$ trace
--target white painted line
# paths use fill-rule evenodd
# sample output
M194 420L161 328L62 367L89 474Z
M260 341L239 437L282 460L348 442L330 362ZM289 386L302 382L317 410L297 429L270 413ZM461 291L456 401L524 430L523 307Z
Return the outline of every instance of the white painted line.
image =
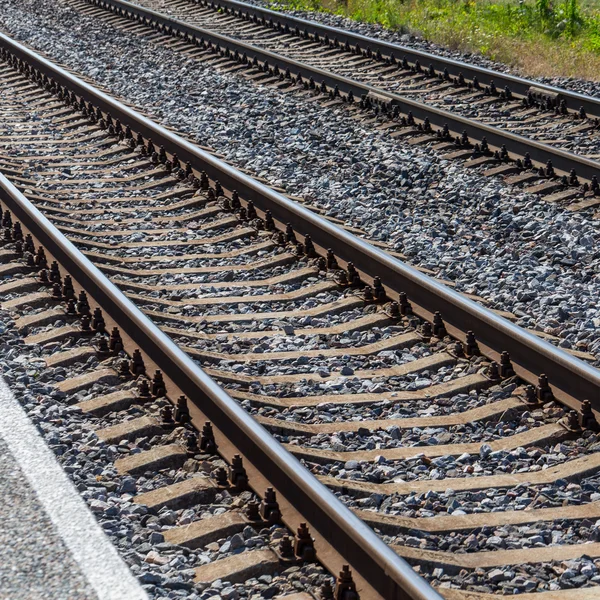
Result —
M0 434L7 444L50 519L99 600L149 600L146 594L110 542L74 486L60 466L4 380L0 377Z

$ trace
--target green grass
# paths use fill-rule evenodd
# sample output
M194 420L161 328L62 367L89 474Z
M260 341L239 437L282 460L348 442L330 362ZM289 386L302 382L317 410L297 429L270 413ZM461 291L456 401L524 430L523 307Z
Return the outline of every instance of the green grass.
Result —
M276 6L296 9L333 12L360 21L380 24L391 29L418 34L430 41L463 51L479 53L489 58L515 66L526 76L569 76L600 80L600 0L280 0Z

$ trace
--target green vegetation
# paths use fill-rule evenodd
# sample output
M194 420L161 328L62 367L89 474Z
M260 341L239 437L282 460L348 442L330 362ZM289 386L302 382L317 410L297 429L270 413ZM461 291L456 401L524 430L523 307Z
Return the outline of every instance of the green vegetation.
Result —
M533 76L569 76L600 80L600 0L280 0L279 6L297 9L334 12L359 21L375 23L404 32L416 33L433 42L466 52L477 52L489 58L513 65L521 70L523 74Z

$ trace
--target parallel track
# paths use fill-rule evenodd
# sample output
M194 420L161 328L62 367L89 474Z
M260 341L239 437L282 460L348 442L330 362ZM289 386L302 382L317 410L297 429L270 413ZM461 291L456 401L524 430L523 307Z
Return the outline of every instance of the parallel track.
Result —
M348 46L323 31L319 34L317 24L305 33L301 21L292 27L287 16L271 20L246 5L198 5L187 0L175 3L166 2L160 13L150 9L158 4L155 0L144 0L143 6L119 0L72 0L73 6L95 17L107 16L110 23L207 63L229 70L247 69L251 79L295 92L320 94L327 105L343 104L377 114L377 125L388 130L391 136L411 139L411 143L430 144L445 157L467 159L468 166L488 165L490 174L508 176L511 183L528 186L528 190L547 196L548 200L577 209L597 205L600 188L597 184L599 147L598 119L579 116L587 114L580 95L565 93L559 97L553 88L542 86L521 97L525 81L516 78L510 94L475 88L465 76L452 79L448 66L438 71L433 64L430 71L417 64L390 59L390 54L358 48L348 40ZM597 100L588 97L585 105L597 114ZM577 112L571 112L565 107L577 104ZM534 98L534 94L546 94L544 101Z
M600 375L597 370L448 289L252 179L70 75L5 36L0 36L3 132L0 170L113 281L112 285L9 184L2 182L2 203L108 315L106 319L121 329L127 352L141 348L148 373L157 367L163 372L171 401L181 392L187 396L193 423L200 429L207 418L214 423L219 450L229 459L236 453L243 455L251 486L261 495L269 484L277 489L284 520L292 529L307 520L316 539L317 557L334 572L349 561L363 598L434 598L438 596L396 556L420 566L436 585L445 581L426 565L442 568L445 576L463 568L478 570L480 580L495 566L595 555L597 544L563 544L537 550L541 557L527 553L465 552L461 532L507 523L571 521L582 530L581 519L596 518L597 505L587 492L600 471L600 456L594 447L597 422L581 404L588 398L595 412L600 408ZM447 510L439 498L449 487L466 497L480 490L514 489L517 495L525 486L536 498L525 518L519 509L481 515L430 516ZM241 403L352 507L379 507L355 500L373 495L414 498L415 513L358 510L359 516L384 533L394 553L310 476L240 407ZM543 453L559 441L567 454L546 469L497 473L479 446L489 440L491 452L510 452L533 445ZM547 485L584 478L588 485L572 505L558 506L540 499ZM449 456L474 456L482 452L482 466L438 480L428 465ZM445 552L431 552L427 539L419 548L402 542L412 529L435 535L454 530L458 545ZM389 473L346 478L339 462L379 463L382 456ZM31 281L6 282L1 292L16 295L5 308L31 305ZM414 445L413 429L438 428L446 433L439 445ZM361 436L384 428L381 448L361 448ZM421 475L399 481L397 471L422 460ZM339 405L353 407L358 420L342 422L334 416ZM472 392L477 404L450 406L446 398ZM14 223L3 214L9 256L13 256ZM31 314L29 328L43 328L53 316ZM479 598L457 590L440 589L446 598ZM286 374L273 373L281 363L288 365ZM470 434L479 442L462 443ZM376 389L362 384L375 379ZM584 412L580 419L568 409Z

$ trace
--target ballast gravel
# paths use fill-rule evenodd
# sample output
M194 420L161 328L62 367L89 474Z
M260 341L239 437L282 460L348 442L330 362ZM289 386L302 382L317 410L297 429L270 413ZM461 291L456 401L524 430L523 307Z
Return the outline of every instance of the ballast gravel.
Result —
M190 134L203 145L209 144L238 166L244 167L308 201L350 225L362 228L370 238L388 241L413 264L431 269L440 277L455 282L458 290L480 295L490 301L492 307L513 312L521 325L539 328L560 338L560 347L586 350L600 357L600 321L598 309L600 226L589 211L572 214L494 179L464 169L459 163L442 161L432 150L405 146L350 118L345 109L327 109L274 89L249 83L239 76L222 73L81 14L59 1L7 0L0 21L12 35L85 74L142 108L164 123Z

